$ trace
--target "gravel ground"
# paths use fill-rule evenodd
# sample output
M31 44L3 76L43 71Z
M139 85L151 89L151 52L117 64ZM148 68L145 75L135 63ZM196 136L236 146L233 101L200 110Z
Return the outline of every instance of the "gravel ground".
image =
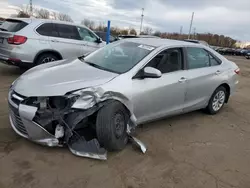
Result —
M250 157L250 61L240 57L227 57L238 64L241 69L240 83L237 91L220 113L214 116L206 115L199 111L177 116L138 127L138 137L148 146L148 151L144 155L129 144L123 152L112 153L108 153L108 161L100 161L77 157L71 154L67 148L50 148L41 146L30 142L16 135L10 127L8 118L7 95L8 89L12 81L20 75L21 71L17 68L0 65L0 182L0 188L43 188L47 187L62 188L94 188L99 186L104 187L134 188L141 187L194 188L230 188L234 187L243 188L250 188L250 169L249 167Z

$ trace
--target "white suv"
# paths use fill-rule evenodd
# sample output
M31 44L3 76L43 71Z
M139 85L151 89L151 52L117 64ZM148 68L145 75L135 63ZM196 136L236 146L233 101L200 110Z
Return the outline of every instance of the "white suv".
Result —
M104 46L106 44L93 32L84 26L72 23L53 20L33 19L29 18L15 19L6 19L4 23L0 27L0 60L5 63L21 67L30 67L56 60L65 59L72 57L78 57Z

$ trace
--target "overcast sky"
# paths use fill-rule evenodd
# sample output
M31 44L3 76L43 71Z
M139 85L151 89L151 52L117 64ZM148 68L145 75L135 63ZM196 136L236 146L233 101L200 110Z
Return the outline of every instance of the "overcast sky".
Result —
M195 27L197 32L208 32L228 35L236 39L244 41L250 41L250 26L249 22L250 14L250 0L33 0L33 4L38 6L47 8L69 14L75 22L79 22L85 18L89 18L98 22L105 22L110 18L112 26L127 27L133 27L139 30L140 26L141 7L145 8L144 15L144 26L149 26L156 30L170 32L179 32L182 25L183 27L183 32L188 33L191 16L192 12L195 12L193 27ZM0 0L0 14L6 14L5 7L10 6L19 6L22 4L27 4L30 0Z

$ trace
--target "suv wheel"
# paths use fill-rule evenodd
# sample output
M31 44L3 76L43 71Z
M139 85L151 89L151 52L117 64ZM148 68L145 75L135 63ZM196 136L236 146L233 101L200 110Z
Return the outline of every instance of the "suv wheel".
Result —
M44 53L46 54L42 54L38 59L36 63L35 61L36 65L38 65L43 64L58 60L58 57L53 54L49 53Z

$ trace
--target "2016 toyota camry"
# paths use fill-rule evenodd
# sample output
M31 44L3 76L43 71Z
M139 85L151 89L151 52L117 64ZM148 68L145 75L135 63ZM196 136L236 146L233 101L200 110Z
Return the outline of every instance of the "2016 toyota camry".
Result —
M57 61L39 66L29 70L19 77L11 86L8 99L10 108L10 122L16 133L35 142L45 145L52 146L68 145L70 151L77 155L102 159L106 159L106 150L120 150L124 148L130 135L137 125L172 115L184 113L204 108L209 114L217 114L234 92L238 82L237 77L239 70L235 63L231 62L210 48L203 45L180 41L160 39L134 39L123 40L110 44L86 56L75 59Z

